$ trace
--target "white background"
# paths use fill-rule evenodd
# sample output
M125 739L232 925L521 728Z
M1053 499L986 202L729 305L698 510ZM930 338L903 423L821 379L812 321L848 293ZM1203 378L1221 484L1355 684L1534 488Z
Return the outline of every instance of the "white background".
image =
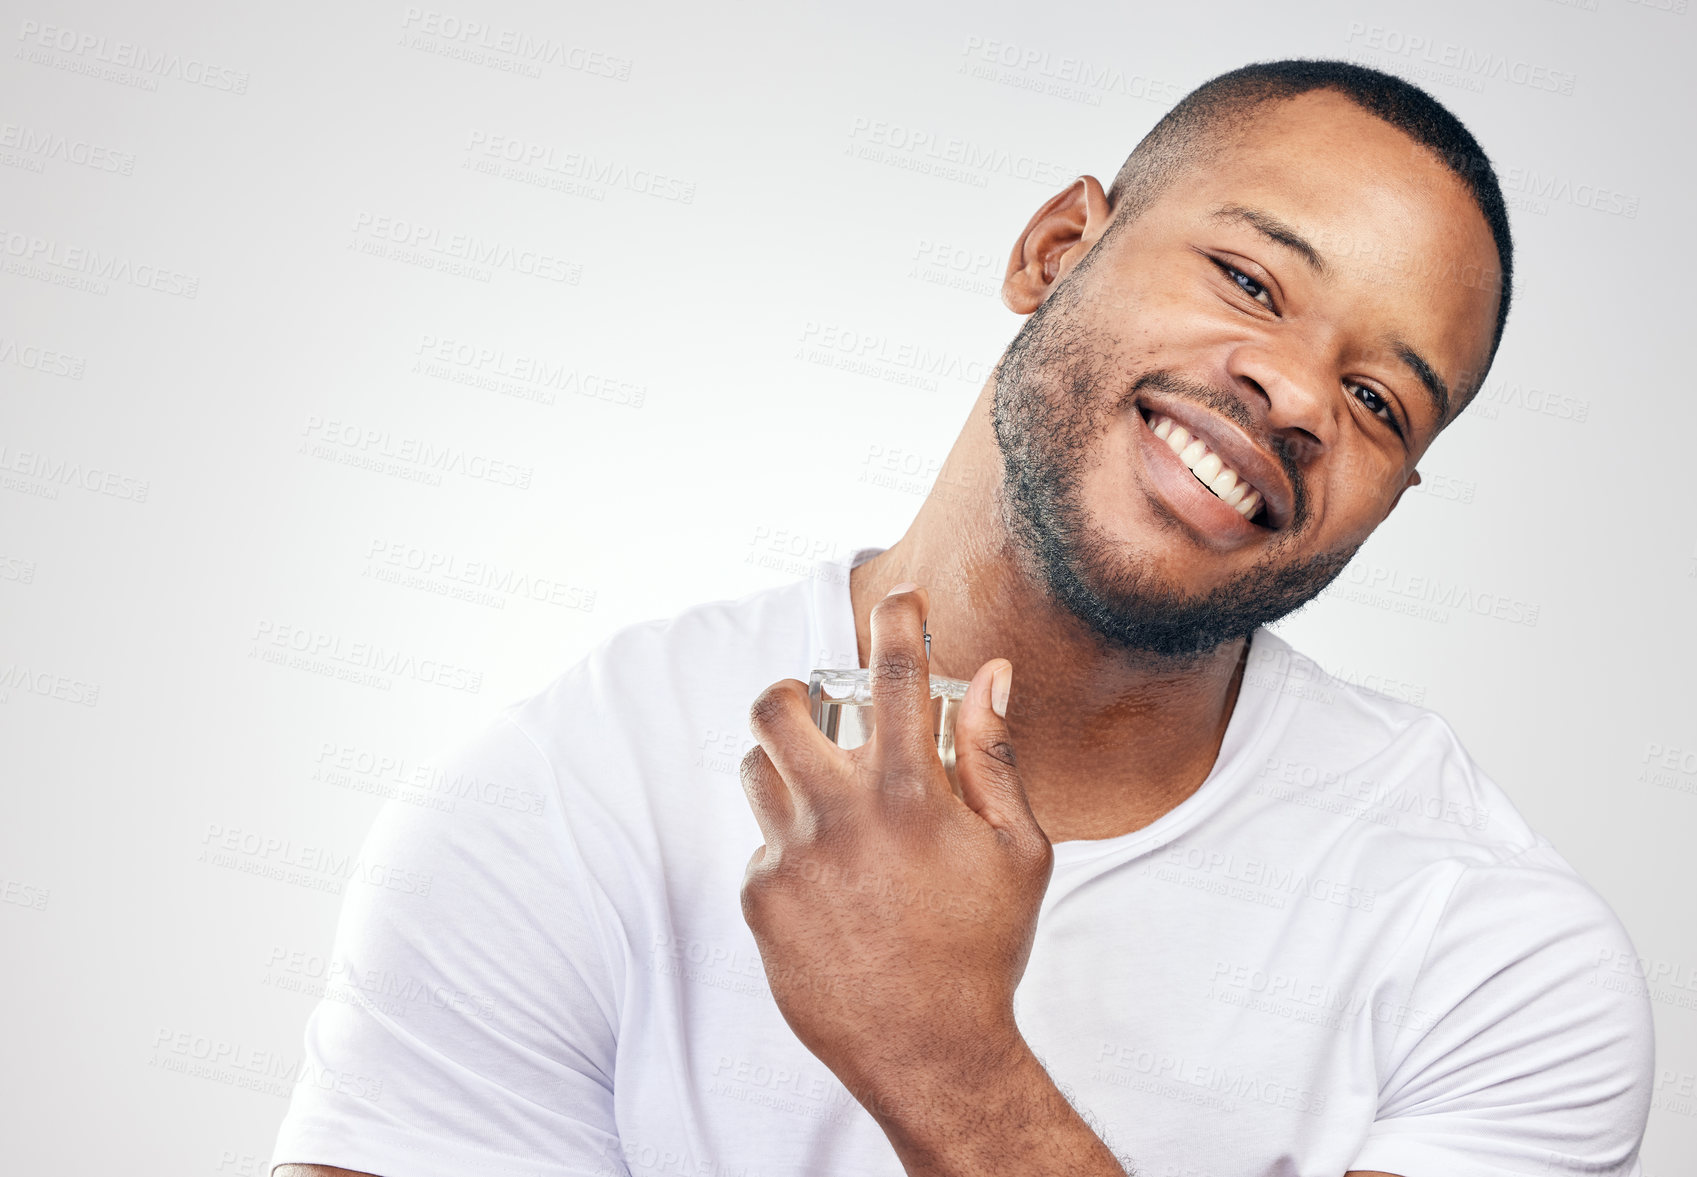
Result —
M447 10L368 5L4 4L0 38L0 929L5 948L0 1170L64 1173L261 1173L282 1111L295 1063L347 865L386 789L384 771L329 773L335 762L425 764L624 624L800 577L813 560L899 539L1016 320L994 295L1013 238L1043 199L1084 171L1106 179L1158 116L1199 81L1252 59L1343 55L1420 80L1474 129L1503 174L1519 244L1516 307L1489 386L1422 465L1427 478L1324 598L1282 628L1331 669L1440 710L1526 814L1615 906L1643 961L1599 968L1598 983L1649 983L1658 1021L1658 1085L1644 1160L1652 1177L1689 1172L1697 1161L1697 955L1690 902L1697 754L1690 673L1697 556L1691 477L1692 153L1694 28L1685 0L1386 4L840 5L824 10L457 3ZM469 275L447 272L469 237L488 260Z

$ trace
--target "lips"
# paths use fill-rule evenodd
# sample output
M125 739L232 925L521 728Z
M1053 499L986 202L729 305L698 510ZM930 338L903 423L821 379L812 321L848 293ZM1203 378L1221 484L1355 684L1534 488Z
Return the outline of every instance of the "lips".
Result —
M1214 494L1246 519L1254 521L1262 505L1264 496L1209 448L1202 438L1192 438L1186 428L1163 415L1155 414L1148 419L1154 435L1164 441L1196 478Z
M1289 524L1294 496L1280 463L1242 434L1236 426L1187 402L1175 403L1145 403L1139 408L1146 425L1177 457L1199 483L1221 501L1257 527L1278 531Z

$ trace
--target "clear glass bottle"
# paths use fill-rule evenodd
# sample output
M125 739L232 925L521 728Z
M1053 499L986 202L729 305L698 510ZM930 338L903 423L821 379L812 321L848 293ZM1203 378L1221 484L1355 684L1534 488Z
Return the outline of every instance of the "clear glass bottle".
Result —
M814 721L829 738L845 749L860 746L870 738L874 729L871 672L864 668L812 670L809 682L809 700ZM930 679L932 729L940 759L956 796L961 794L956 774L955 721L969 686L968 682L933 674ZM930 634L925 634L927 659L930 651Z

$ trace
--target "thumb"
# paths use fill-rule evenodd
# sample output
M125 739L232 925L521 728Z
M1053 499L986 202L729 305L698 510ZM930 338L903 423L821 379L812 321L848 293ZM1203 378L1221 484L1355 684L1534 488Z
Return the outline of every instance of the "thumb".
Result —
M1012 676L1012 665L1008 660L997 658L985 663L973 678L955 722L956 770L965 803L994 827L1012 832L1035 824L1016 765L1015 753L1004 714L999 714L993 704L998 703L1005 714Z

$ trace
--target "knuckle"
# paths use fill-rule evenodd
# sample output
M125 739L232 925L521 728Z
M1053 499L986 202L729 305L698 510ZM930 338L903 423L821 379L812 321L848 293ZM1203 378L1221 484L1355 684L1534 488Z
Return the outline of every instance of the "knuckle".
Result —
M767 757L763 747L756 745L747 752L742 758L739 765L739 776L745 786L757 783L763 772Z
M752 871L741 887L739 898L744 919L752 928L763 921L763 916L768 906L768 894L764 874L757 870Z
M776 886L777 877L788 865L786 856L782 854L779 845L770 842L763 844L760 857L748 863L740 891L744 902L765 905Z
M923 677L928 679L928 669L921 658L907 650L898 649L881 651L872 658L872 668L874 676L895 683L906 684L918 681Z
M1017 768L1017 758L1015 750L1011 742L1001 737L995 737L985 742L982 747L985 754L992 760L1011 770Z
M785 693L774 685L764 690L758 695L750 706L748 714L749 726L756 734L770 730L783 714L786 704Z
M851 807L842 804L817 802L808 806L802 832L805 843L811 846L829 848L851 845L857 840L858 817Z
M1034 830L1030 834L1026 851L1034 872L1046 877L1051 873L1054 860L1054 852L1052 844L1041 832Z

